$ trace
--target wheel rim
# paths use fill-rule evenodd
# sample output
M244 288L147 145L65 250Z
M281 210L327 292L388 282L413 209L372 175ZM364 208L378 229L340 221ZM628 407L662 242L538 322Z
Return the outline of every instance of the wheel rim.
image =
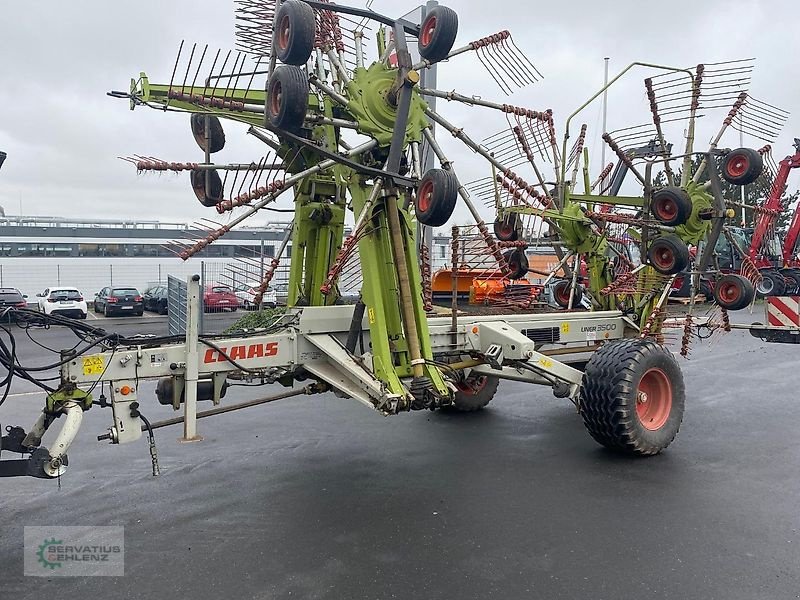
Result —
M419 190L417 198L417 206L421 212L426 212L431 208L433 191L434 186L432 180L426 180Z
M674 219L677 214L677 205L673 199L669 198L664 198L655 203L654 210L658 218L664 221L670 221Z
M736 178L740 177L748 171L749 167L749 159L743 154L735 154L727 163L726 172L729 177Z
M455 382L456 387L462 394L472 396L476 395L484 389L487 383L488 379L486 376L481 376L477 377L469 377L462 381Z
M671 412L672 402L672 386L665 372L658 368L652 368L645 373L639 383L637 390L636 409L638 418L645 429L655 431L664 426Z
M280 81L277 81L273 84L270 96L270 105L271 111L273 115L278 115L280 111L282 103L282 85Z
M436 16L431 16L426 20L422 29L421 34L420 41L424 47L429 46L432 42L436 27L437 21Z
M757 287L758 291L763 295L768 295L772 293L774 289L775 284L771 277L763 276Z
M556 287L555 294L557 303L565 307L569 302L569 294L570 286L564 285L560 285Z
M656 247L653 253L653 261L657 267L663 270L671 270L675 264L675 256L673 252L669 247L664 246L662 247Z
M727 304L732 304L739 300L742 294L740 287L736 282L726 282L720 285L718 294L720 299Z
M285 50L288 48L291 31L291 24L288 15L283 17L280 25L279 32L278 42L281 50Z

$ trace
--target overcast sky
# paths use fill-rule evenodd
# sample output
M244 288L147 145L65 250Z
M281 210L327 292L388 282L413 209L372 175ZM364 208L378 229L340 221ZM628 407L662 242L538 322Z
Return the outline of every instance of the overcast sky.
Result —
M0 203L8 214L174 220L185 222L204 216L216 218L194 200L186 174L137 175L134 168L116 157L137 153L180 161L199 161L202 156L189 132L188 117L141 108L131 112L126 101L106 97L108 90L127 90L130 78L145 70L153 81L167 83L181 39L226 49L233 46L233 6L231 1L141 0L134 2L79 0L68 2L42 0L38 2L5 2L0 29L0 149L9 154L0 174ZM541 110L553 108L560 137L565 117L592 95L603 82L603 57L610 56L612 74L635 60L690 68L698 63L757 57L751 91L756 96L793 113L775 147L776 160L790 153L792 137L800 137L800 83L797 38L800 33L800 3L795 0L725 0L652 2L576 0L554 4L515 0L451 0L460 17L459 45L506 28L546 78L506 99L473 56L461 56L439 68L439 87ZM649 72L639 69L610 95L609 130L648 121L642 80ZM442 102L439 110L478 140L501 129L506 121L499 113ZM246 162L259 158L264 146L245 135L242 126L226 125L228 144L216 157L219 161ZM452 139L441 139L465 182L490 174L481 162ZM585 121L589 126L589 147L599 172L601 104L596 103L578 117L573 132ZM372 8L390 14L412 10L416 4L376 0ZM724 116L715 112L703 120L699 142L707 142ZM738 145L736 136L725 140L728 146Z

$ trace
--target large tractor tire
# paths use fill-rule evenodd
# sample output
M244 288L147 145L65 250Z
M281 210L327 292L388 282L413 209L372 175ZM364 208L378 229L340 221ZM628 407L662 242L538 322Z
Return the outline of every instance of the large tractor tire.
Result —
M761 279L755 288L757 296L761 298L768 296L780 296L785 294L787 286L784 276L780 273L771 269L765 269L760 271Z
M499 383L499 378L481 375L467 377L464 381L456 384L458 390L455 394L452 407L454 409L461 412L471 412L479 410L485 407L493 398L497 391Z
M677 434L683 418L685 399L684 381L677 361L668 349L650 340L626 339L607 343L592 356L586 367L579 407L585 425L591 436L603 446L630 454L645 456L658 454L671 443Z

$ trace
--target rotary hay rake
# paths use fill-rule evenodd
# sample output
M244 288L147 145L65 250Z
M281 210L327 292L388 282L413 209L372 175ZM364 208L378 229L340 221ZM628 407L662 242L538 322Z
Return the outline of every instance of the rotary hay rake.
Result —
M191 114L191 132L204 154L203 162L171 162L149 156L129 156L139 171L188 172L196 199L229 220L198 224L192 239L175 242L174 251L185 261L292 190L294 219L259 285L262 295L291 246L287 314L266 327L217 337L200 336L196 327L198 280L190 281L186 338L145 339L110 336L89 326L71 324L90 345L62 356L60 386L48 393L46 408L29 433L13 427L1 447L32 455L15 473L55 478L65 472L67 452L98 383L110 383L113 426L101 439L130 443L149 430L155 475L157 468L152 429L183 421L185 439L196 437L196 418L260 404L271 399L197 413L196 400L222 400L226 378L256 384L313 381L278 398L331 391L360 401L384 414L451 406L468 412L491 402L500 378L544 385L575 403L591 436L605 446L638 455L655 455L671 443L682 420L685 388L677 361L663 345L667 294L678 271L689 267L688 243L703 247L692 268L694 286L708 267L727 214L718 174L740 183L760 175L760 155L747 150L718 151L722 136L736 118L747 131L768 137L775 129L760 127L762 103L744 119L749 62L692 71L634 63L611 83L637 65L667 73L645 81L654 123L603 136L620 161L590 183L585 125L570 148L570 123L602 90L566 120L564 139L559 148L553 110L538 111L420 86L420 74L438 62L472 52L507 94L542 77L504 31L454 49L458 28L457 13L442 5L429 10L420 25L363 9L310 0L241 0L238 11L238 52L224 54L181 44L169 84L153 84L143 72L125 92L110 92L138 106ZM493 314L432 316L430 255L417 249L414 229L438 227L447 223L460 199L475 223L453 231L453 271L467 253L503 282ZM546 239L562 257L547 279L559 279L554 296L565 310L540 312L515 279L527 274L526 241L519 238L526 218L528 231L548 229ZM498 212L493 236L432 131L436 125L489 162L493 175L469 188ZM480 144L429 105L424 98L438 98L497 111L507 118L508 130ZM694 126L704 102L702 82L718 77L709 105L715 107L735 96L734 104L700 166L692 173ZM241 122L269 151L250 163L213 163L210 158L227 144L221 118ZM184 410L184 417L153 424L143 419L137 397L140 379L159 378L158 401ZM716 280L718 301L731 307L753 290L749 280L729 274ZM663 118L661 111L688 117L687 150L673 156L663 127L679 117ZM340 306L341 289L361 275L361 300L354 306ZM67 422L49 450L39 445L48 427L62 414ZM618 196L628 172L643 186L640 196ZM366 60L366 31L376 23L377 60ZM670 185L654 190L651 171L662 165ZM681 326L685 346L694 334L691 313ZM423 152L431 152L441 166L423 172ZM406 37L416 38L421 59L414 65ZM594 311L575 310L583 293ZM19 311L19 317L37 323L46 317ZM725 311L713 327L730 329ZM684 159L680 183L672 164ZM345 217L350 211L354 222L346 236ZM245 261L238 269L251 275L255 269ZM522 167L533 172L532 184L522 177ZM576 193L581 173L584 193Z

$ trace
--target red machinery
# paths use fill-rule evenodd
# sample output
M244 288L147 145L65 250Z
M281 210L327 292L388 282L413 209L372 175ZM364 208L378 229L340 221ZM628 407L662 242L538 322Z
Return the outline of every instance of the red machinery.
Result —
M800 167L800 139L795 139L796 153L783 159L779 164L778 172L771 188L770 193L763 206L759 209L756 224L748 251L749 258L752 259L761 272L763 279L758 290L764 296L780 296L788 292L794 294L800 292L800 263L795 254L795 249L800 233L800 202L795 209L791 224L781 247L775 235L774 227L777 216L783 209L781 201L791 169Z

